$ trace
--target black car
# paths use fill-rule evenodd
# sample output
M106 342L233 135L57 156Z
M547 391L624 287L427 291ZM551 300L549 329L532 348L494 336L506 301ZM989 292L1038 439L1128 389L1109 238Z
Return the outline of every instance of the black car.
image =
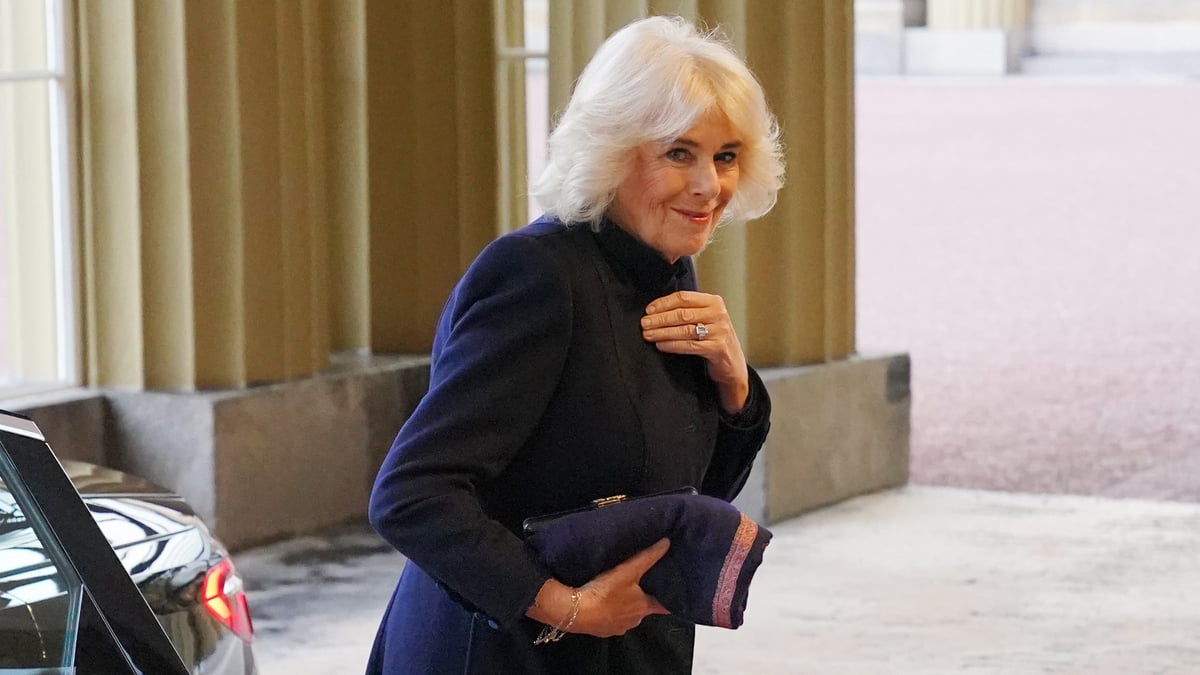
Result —
M116 471L84 463L58 461L31 419L0 410L0 673L137 673L252 674L256 672L252 649L253 629L241 582L227 553L181 497L144 480Z

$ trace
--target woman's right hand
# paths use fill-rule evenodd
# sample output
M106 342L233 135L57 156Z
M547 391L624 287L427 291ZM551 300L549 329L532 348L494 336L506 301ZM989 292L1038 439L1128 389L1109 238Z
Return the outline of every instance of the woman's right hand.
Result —
M580 607L574 622L566 632L587 634L599 637L611 637L623 634L639 625L647 615L670 613L653 597L645 593L638 583L643 575L665 555L670 545L669 539L662 539L580 587ZM527 614L536 620L552 626L562 625L569 615L571 607L571 589L552 578L546 582L538 596L537 603Z

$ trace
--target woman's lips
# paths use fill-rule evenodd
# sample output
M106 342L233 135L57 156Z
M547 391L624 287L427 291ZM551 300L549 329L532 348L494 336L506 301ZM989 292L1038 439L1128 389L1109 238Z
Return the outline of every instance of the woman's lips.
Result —
M694 223L703 225L708 223L712 216L711 212L703 212L680 209L673 209L678 213L687 219Z

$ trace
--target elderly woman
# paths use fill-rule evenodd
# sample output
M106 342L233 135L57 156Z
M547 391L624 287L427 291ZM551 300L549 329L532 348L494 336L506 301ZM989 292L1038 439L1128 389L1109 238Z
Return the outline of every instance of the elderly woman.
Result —
M519 536L524 518L564 510L610 495L642 495L692 485L705 494L731 500L741 488L768 430L770 404L765 388L746 360L721 297L698 291L691 257L705 248L720 223L757 218L772 207L783 173L777 129L758 82L728 45L680 20L657 17L632 23L607 39L587 66L550 140L549 165L533 191L548 213L522 230L500 237L481 253L452 292L437 328L428 393L398 435L376 479L370 505L372 526L409 559L378 633L368 669L383 673L690 673L695 626L672 615L639 587L639 578L668 551L665 539L575 589L547 573ZM563 638L546 642L547 626Z

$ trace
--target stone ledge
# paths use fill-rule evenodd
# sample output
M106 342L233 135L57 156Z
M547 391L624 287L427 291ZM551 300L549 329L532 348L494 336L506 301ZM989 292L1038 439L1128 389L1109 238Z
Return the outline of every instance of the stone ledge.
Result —
M852 497L908 482L911 399L909 356L904 355L858 356L841 361L804 367L767 369L760 372L773 400L772 428L743 492L734 503L749 515L765 523L777 522Z
M240 548L363 518L374 475L394 436L428 388L428 356L340 357L333 366L311 378L244 389L203 392L154 392L89 390L15 409L35 419L60 457L84 460L132 472L181 493L230 548Z

